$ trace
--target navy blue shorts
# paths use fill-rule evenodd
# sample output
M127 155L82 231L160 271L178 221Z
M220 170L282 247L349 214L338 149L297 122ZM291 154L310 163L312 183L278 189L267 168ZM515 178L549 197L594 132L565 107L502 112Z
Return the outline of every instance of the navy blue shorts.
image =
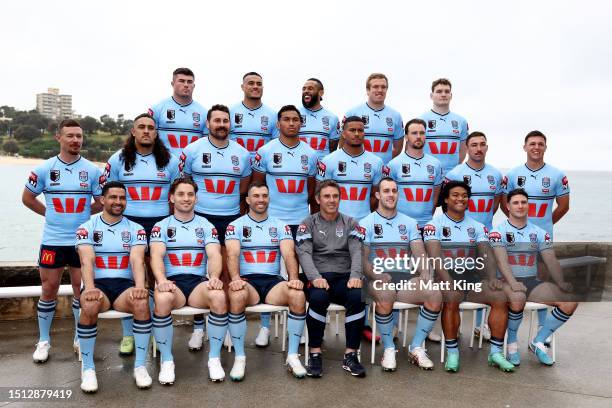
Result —
M522 277L516 278L517 281L522 283L526 286L527 290L526 295L528 298L530 294L539 284L543 283L534 276L531 277Z
M227 227L229 224L241 216L240 214L232 215L229 216L206 214L195 211L196 214L205 218L216 228L218 235L218 239L221 245L224 245L225 241L225 235Z
M299 224L295 224L293 225L289 225L294 242L296 239L297 230L299 226Z
M109 300L112 308L114 303L119 296L126 290L130 288L135 286L135 282L130 279L122 278L101 278L94 280L94 286L103 292Z
M129 216L125 215L129 220L136 223L140 225L144 228L147 238L147 243L149 242L151 231L154 225L158 222L162 220L168 216L152 217L143 217Z
M265 303L266 295L271 291L273 287L282 282L284 282L284 280L281 276L277 275L259 274L249 274L241 277L241 279L247 282L252 286L253 286L259 295L259 303Z
M62 268L67 265L76 268L81 268L80 259L77 251L74 246L60 246L44 245L44 244L40 246L38 262L38 267L53 269L58 268Z
M208 280L206 277L201 276L193 274L178 274L167 277L167 279L175 283L175 284L181 291L185 297L188 302L188 300L190 295L193 291L199 284Z

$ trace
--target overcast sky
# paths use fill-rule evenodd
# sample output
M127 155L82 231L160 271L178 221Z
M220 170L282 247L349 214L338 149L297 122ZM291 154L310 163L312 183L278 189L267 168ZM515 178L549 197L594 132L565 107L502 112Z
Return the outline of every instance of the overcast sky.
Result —
M454 84L451 109L467 118L471 129L487 133L490 146L488 161L504 169L524 162L522 139L529 130L540 129L549 137L547 162L567 170L612 170L612 117L609 106L612 93L611 2L518 1L506 2L476 1L436 1L421 5L396 1L224 1L220 2L86 1L25 1L3 2L0 24L2 62L0 66L0 103L23 109L34 109L36 93L45 92L48 87L59 87L62 93L73 94L73 107L79 115L125 114L131 118L170 94L171 71L180 65L192 68L196 73L195 99L208 106L214 103L232 104L241 100L240 82L245 71L258 71L264 76L264 102L274 108L290 103L299 104L301 87L306 77L319 77L325 85L324 105L340 116L351 107L365 100L365 79L370 72L384 72L390 80L387 104L400 111L405 121L430 109L429 89L432 79L448 76Z

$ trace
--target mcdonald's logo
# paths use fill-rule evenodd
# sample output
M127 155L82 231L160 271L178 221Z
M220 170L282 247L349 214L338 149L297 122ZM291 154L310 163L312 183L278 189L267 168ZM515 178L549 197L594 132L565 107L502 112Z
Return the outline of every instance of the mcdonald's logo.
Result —
M53 265L55 262L56 252L54 251L43 249L41 254L41 258L40 263L44 265Z

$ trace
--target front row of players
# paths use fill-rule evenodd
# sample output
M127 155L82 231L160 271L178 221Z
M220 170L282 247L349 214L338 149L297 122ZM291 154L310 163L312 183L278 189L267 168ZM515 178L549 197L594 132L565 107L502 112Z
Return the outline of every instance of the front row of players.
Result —
M419 231L416 221L397 211L398 191L396 181L383 177L376 193L378 208L359 223L339 212L340 188L333 180L318 183L315 196L321 211L306 218L298 228L295 249L291 228L268 214L269 197L267 185L253 182L247 194L248 213L229 224L226 233L227 261L231 280L226 289L220 279L222 259L216 228L204 218L194 213L198 186L189 178L179 178L171 185L170 198L175 213L154 225L150 238L151 265L156 282L154 311L150 313L145 282L144 254L147 246L146 233L141 226L122 216L126 206L126 188L119 182L106 182L100 200L103 211L78 228L76 245L82 262L83 288L78 334L82 359L82 390L93 393L98 387L93 358L98 313L111 308L133 314L136 349L134 376L138 387L147 388L153 383L144 364L152 330L161 353L159 383L172 384L175 379L172 351L173 333L171 311L185 305L209 309L209 378L220 382L226 377L220 361L220 352L228 328L235 348L235 360L229 377L237 381L244 379L246 361L244 346L246 331L245 307L261 303L289 306L287 368L297 377L320 377L323 372L321 349L327 307L332 302L346 306L346 350L342 366L354 376L366 376L357 356L365 314L365 304L362 298L363 274L367 279L367 290L376 302L376 318L384 346L382 368L390 372L396 369L392 311L393 301L421 304L416 331L408 350L411 362L427 370L434 366L422 346L440 312L447 350L446 371L459 371L459 357L457 337L459 324L458 304L465 299L492 306L488 321L492 331L489 363L511 372L519 363L517 333L526 300L555 305L529 348L543 365L553 364L544 347L544 340L569 319L578 305L574 302L560 302L572 288L564 280L548 234L528 221L528 196L518 188L507 195L509 218L487 234L486 228L465 214L471 192L464 182L450 181L442 190L443 213L432 220ZM382 275L375 271L376 258L394 258L399 254L414 258L452 259L452 265L422 263L413 271L389 268ZM309 329L310 363L306 370L298 359L298 349L305 322ZM537 262L532 262L540 254L555 283L537 281ZM461 269L461 260L477 257L484 260L483 268ZM417 290L394 289L406 272ZM306 291L298 275L297 256L308 281ZM506 329L508 333L508 361L503 357L502 348ZM280 276L280 256L286 264L288 281ZM450 284L456 281L482 285L462 287L459 291Z

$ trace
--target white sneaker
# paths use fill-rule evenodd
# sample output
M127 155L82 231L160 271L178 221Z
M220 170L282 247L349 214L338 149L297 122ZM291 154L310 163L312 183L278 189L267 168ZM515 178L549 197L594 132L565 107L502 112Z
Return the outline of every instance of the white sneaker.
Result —
M270 331L271 330L265 327L260 327L260 329L256 338L255 341L256 346L261 347L267 347L269 343Z
M488 325L488 324L485 323L483 327L482 336L483 334L483 339L488 340L490 339L491 335L490 329ZM474 334L476 338L479 338L481 334L480 329L480 327L476 327L474 331Z
M421 369L428 370L433 369L434 365L430 358L428 356L425 349L422 347L416 347L413 349L409 346L408 350L410 361L414 364L418 365Z
M193 333L192 333L188 343L189 350L192 351L197 351L201 350L203 346L204 330L200 329L194 329Z
M81 378L81 383L80 387L84 392L89 393L95 393L98 389L98 384L95 370L91 369L86 370L82 371Z
M212 382L219 382L223 381L225 377L225 373L220 361L220 358L209 358L208 363L209 377ZM244 368L243 371L244 374Z
M433 342L441 342L442 338L440 334L434 332L430 332L428 335L427 339Z
M51 344L47 341L43 341L36 344L36 348L33 354L33 361L37 363L43 363L47 361L48 360L50 345Z
M145 366L142 366L134 368L133 375L135 379L137 387L142 389L149 388L152 384L152 380Z
M286 360L286 364L290 372L297 378L303 378L306 376L307 372L303 366L299 358L298 354L289 354Z
M175 365L173 361L164 361L166 362L161 362L160 367L158 378L159 383L163 385L172 385L175 380Z
M381 361L381 363L383 371L395 371L397 366L396 365L396 349L394 348L385 348L384 351L383 357Z
M237 356L236 358L235 356L234 364L230 373L230 378L234 381L242 381L244 378L245 374L246 360L246 356Z

